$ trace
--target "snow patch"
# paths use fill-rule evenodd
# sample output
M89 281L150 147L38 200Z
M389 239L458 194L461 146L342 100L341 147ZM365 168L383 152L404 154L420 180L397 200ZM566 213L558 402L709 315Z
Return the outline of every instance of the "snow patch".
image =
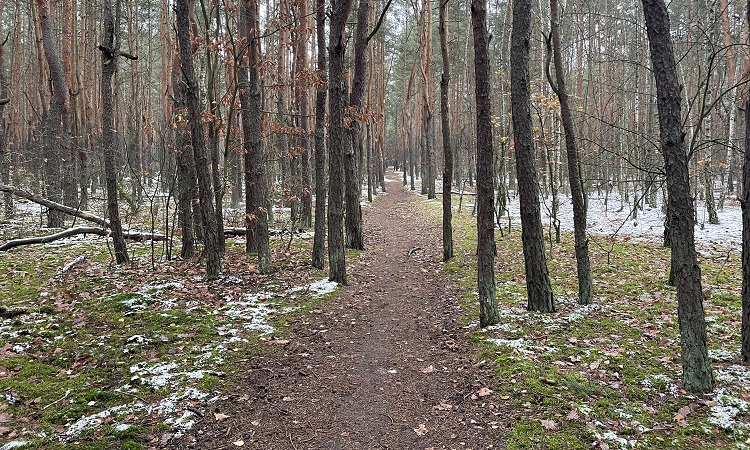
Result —
M747 428L747 425L736 420L737 416L748 412L748 404L746 401L729 394L727 390L723 389L717 389L714 398L716 405L711 406L711 415L708 420L711 423L726 431L737 431L742 428Z

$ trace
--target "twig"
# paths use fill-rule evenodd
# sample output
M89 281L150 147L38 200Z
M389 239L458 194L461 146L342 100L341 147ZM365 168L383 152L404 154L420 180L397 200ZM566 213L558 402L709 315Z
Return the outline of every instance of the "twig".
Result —
M64 399L73 391L70 389L68 389L64 395L62 397L55 401L43 407L42 409L45 410Z

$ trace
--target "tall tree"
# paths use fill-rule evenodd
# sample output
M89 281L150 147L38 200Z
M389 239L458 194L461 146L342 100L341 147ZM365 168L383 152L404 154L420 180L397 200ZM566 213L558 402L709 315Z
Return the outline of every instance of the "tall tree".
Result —
M345 145L344 173L346 186L345 191L345 210L346 246L355 249L364 249L363 228L360 200L360 179L358 167L358 161L364 153L363 125L365 114L363 103L367 80L367 57L370 4L369 0L359 0L357 15L357 25L354 38L354 72L350 97L350 108L354 113L347 134L352 143Z
M61 58L55 44L55 38L52 23L49 0L37 0L42 45L50 75L51 87L52 91L46 117L43 126L43 140L45 164L45 183L46 197L52 201L60 203L62 199L62 170L63 160L67 154L69 122L69 95L68 88ZM49 209L48 214L47 226L51 228L63 227L64 223L64 215L60 211Z
M0 147L0 183L8 185L10 181L10 153L8 150L8 133L9 129L5 112L5 106L9 101L8 97L9 93L8 84L5 67L5 41L0 46ZM13 214L14 207L11 193L5 192L3 195L3 211L2 213L5 218L10 218ZM0 18L5 8L5 1L0 1ZM2 34L2 28L0 25L0 34Z
M175 6L177 29L177 35L180 57L181 67L186 87L187 110L191 136L191 143L195 161L201 219L204 226L203 230L204 254L206 262L206 275L208 279L216 279L220 275L222 254L218 236L212 186L207 149L201 116L201 109L199 99L198 85L196 81L192 53L191 21L189 0L177 0Z
M440 91L441 113L441 123L443 143L443 157L444 161L442 210L443 214L442 230L443 246L443 258L446 262L453 257L452 220L452 196L453 152L451 144L450 115L450 62L448 48L449 33L448 29L447 8L448 0L439 0L439 31L443 71L441 78Z
M265 170L265 161L262 143L262 99L260 81L260 67L259 0L240 0L240 33L244 40L246 51L237 81L241 84L240 95L245 153L244 158L245 167L246 219L247 226L246 241L246 252L256 251L258 256L258 269L260 273L267 274L272 272L268 227L267 192L267 182Z
M112 234L115 259L118 264L126 263L129 259L122 229L118 203L117 176L117 156L115 138L113 92L112 86L118 67L118 60L120 55L119 44L119 20L120 0L115 0L114 6L118 20L114 19L111 0L104 0L102 5L104 31L102 44L99 48L102 56L102 77L101 82L102 112L101 116L102 126L102 141L107 197L107 211Z
M577 265L578 289L578 304L586 305L592 303L592 285L591 281L588 242L586 235L586 201L580 166L575 127L566 86L565 71L563 66L560 33L560 26L559 9L557 0L550 0L551 34L550 36L554 63L556 83L548 73L549 82L553 90L558 96L565 138L566 153L568 166L568 176L573 212L575 251ZM549 53L547 66L549 69Z
M511 107L516 156L516 162L522 226L522 239L525 265L528 302L528 309L543 312L555 312L555 304L547 266L540 210L539 189L534 159L534 147L531 112L529 64L531 32L531 0L515 0L513 4L513 21L511 37L510 71L511 75Z
M329 183L328 218L329 279L346 285L345 245L343 231L344 173L344 117L346 102L346 88L344 84L344 58L346 50L346 23L352 7L352 0L333 0L330 22L329 49L329 108L330 116L329 139Z
M317 63L314 146L315 146L315 212L314 235L312 258L312 266L319 269L324 269L325 251L326 176L325 171L325 117L326 113L327 81L326 47L325 42L325 0L316 0L316 35L317 47L316 51Z
M486 0L471 0L471 13L474 41L475 63L477 136L477 228L478 232L477 249L478 262L477 267L480 314L480 326L484 327L498 323L500 319L495 291L494 262L496 247L494 232L494 155L492 135L492 117L490 91L489 37L486 25Z
M664 0L642 0L654 76L656 84L661 147L664 156L672 237L671 266L674 274L677 295L684 388L691 392L705 392L713 389L714 381L708 357L706 327L702 296L701 273L696 254L694 238L694 206L690 191L689 168L681 116L681 90L670 32L670 20Z
M741 327L742 333L741 354L743 361L750 362L750 90L746 89L745 110L745 143L744 160L742 176L742 192L740 197L742 210L742 323ZM747 23L750 27L750 0L748 0L747 4L746 15Z
M297 146L300 158L299 176L300 180L299 192L300 204L300 225L309 228L312 224L312 194L311 196L309 117L308 44L310 34L308 11L308 0L295 0L298 25L294 28L295 94L295 99L298 119L297 124L300 129Z

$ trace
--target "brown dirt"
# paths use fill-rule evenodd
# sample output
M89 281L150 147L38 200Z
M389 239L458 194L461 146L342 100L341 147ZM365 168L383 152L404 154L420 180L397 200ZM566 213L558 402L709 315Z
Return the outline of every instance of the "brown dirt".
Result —
M458 304L458 287L442 269L441 224L427 220L417 212L423 199L405 190L398 181L388 182L388 192L365 210L368 249L348 265L350 285L342 289L340 295L291 325L287 344L274 347L270 353L252 359L233 392L223 392L222 400L193 407L205 416L187 435L167 445L172 448L228 449L475 449L502 448L503 406L493 403L492 395L478 395L481 388L492 388L491 376L477 360L466 330L459 321L463 313ZM216 421L215 412L230 416Z

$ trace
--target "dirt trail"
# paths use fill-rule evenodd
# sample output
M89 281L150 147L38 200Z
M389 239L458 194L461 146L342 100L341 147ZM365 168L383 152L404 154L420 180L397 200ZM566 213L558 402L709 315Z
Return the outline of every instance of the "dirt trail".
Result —
M226 399L204 406L205 419L171 447L208 449L239 448L235 443L241 440L244 448L271 449L473 449L502 448L502 413L489 397L476 396L479 389L492 385L483 369L473 360L467 333L460 325L457 286L442 272L440 223L419 217L415 211L424 198L406 191L393 173L389 173L388 192L365 210L367 249L349 268L349 285L341 290L341 295L292 325L288 344L278 347L265 357L253 358L237 392L226 392ZM231 416L216 422L214 411Z

